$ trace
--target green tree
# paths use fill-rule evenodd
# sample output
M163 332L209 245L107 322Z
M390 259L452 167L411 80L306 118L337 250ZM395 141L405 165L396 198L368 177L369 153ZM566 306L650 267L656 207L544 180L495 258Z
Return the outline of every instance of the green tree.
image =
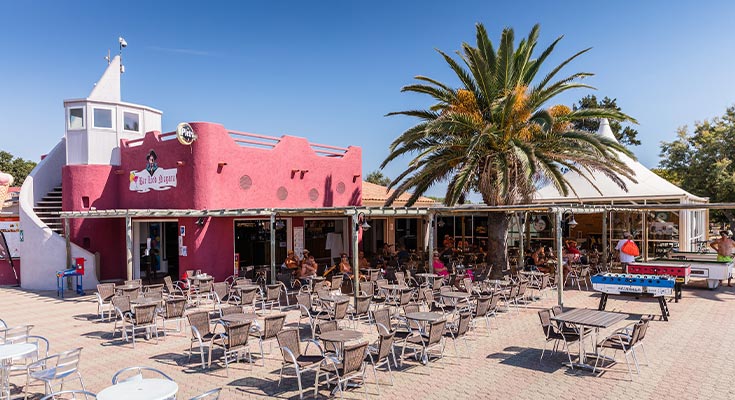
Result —
M15 157L10 153L6 151L0 151L0 171L10 174L14 177L14 186L21 186L25 179L36 165L34 161L25 160L19 157Z
M662 142L659 167L679 186L693 194L704 197L709 197L711 202L735 202L735 149L733 145L735 141L735 106L730 106L723 116L701 122L695 123L693 132L689 135L687 127L678 128L677 139L671 142ZM731 210L713 210L711 216L716 220L728 220L731 226L735 226L735 216Z
M379 185L384 186L390 185L391 179L385 176L381 171L377 170L368 174L365 180L368 182Z
M611 120L610 127L617 140L622 144L628 146L637 146L642 143L637 139L638 131L629 126L623 127L619 121ZM612 109L618 111L622 111L620 107L616 104L617 99L611 99L605 96L599 103L595 95L589 95L579 100L578 104L573 105L573 110L588 109L596 109L600 108L607 109ZM596 132L599 127L599 119L583 119L574 122L574 128L578 130L584 130L592 132Z
M404 87L401 91L427 94L437 103L428 109L393 112L387 115L403 115L418 118L419 122L395 139L381 168L404 154L415 154L407 168L390 183L396 190L387 200L388 206L400 194L413 190L409 203L413 203L437 182L447 182L445 204L453 205L472 192L479 192L485 204L493 206L530 203L539 183L553 184L563 195L573 191L562 173L562 167L589 177L594 173L608 176L621 187L626 188L620 175L633 179L632 172L617 156L616 151L633 156L624 146L589 132L572 129L574 121L602 117L618 120L631 119L617 109L584 109L572 110L562 105L543 108L558 95L573 88L590 87L578 81L593 74L580 72L555 80L562 68L589 49L580 51L553 68L538 80L537 75L561 38L554 41L538 55L534 54L540 27L534 26L528 36L515 46L513 28L504 29L497 49L490 40L483 25L477 24L475 47L464 42L458 61L443 52L439 52L461 83L457 89L428 77L417 76L418 83ZM488 216L488 262L497 276L502 267L507 267L507 237L511 214L492 212Z

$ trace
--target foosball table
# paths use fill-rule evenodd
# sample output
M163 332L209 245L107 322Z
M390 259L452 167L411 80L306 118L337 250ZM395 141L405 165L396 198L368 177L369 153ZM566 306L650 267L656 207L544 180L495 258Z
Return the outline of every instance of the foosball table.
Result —
M670 314L666 301L665 296L670 296L674 294L676 283L676 278L667 276L653 275L627 274L605 273L595 275L591 277L593 288L602 293L598 309L604 312L609 295L625 295L639 297L648 296L657 298L661 311L663 320L667 321Z
M649 262L637 262L628 264L626 273L635 274L675 277L674 297L676 303L681 297L682 285L689 282L692 272L690 264L682 264L680 265L667 263Z

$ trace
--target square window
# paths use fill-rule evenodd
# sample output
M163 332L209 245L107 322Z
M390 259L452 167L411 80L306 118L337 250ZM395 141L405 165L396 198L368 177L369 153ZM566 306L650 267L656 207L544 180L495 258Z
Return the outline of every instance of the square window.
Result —
M75 130L84 129L84 108L70 108L69 111L69 115L68 130Z
M112 110L106 109L102 109L94 108L94 128L112 128Z
M139 114L136 113L124 112L124 130L131 131L139 132Z

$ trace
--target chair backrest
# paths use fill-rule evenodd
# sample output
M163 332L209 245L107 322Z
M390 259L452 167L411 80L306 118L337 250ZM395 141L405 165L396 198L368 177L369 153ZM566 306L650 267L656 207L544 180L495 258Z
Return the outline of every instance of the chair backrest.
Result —
M490 305L492 300L492 296L482 296L477 298L476 302L475 311L475 315L479 317L480 316L485 316L490 310Z
M491 299L489 307L489 311L497 311L500 295L497 293L492 293L490 297Z
M226 307L221 307L220 310L220 316L231 315L236 314L240 314L243 312L242 307L238 306L230 306Z
M325 321L318 324L317 323L317 327L320 335L324 333L338 330L338 322L336 321Z
M413 289L408 288L401 290L399 301L400 301L400 305L404 305L409 304L413 295Z
M442 288L444 283L444 279L442 278L436 278L434 281L433 285L433 289L441 289Z
M113 283L106 283L102 284L98 284L97 286L97 290L99 294L103 301L109 301L115 294L115 284Z
M155 313L157 305L155 304L145 304L136 306L134 316L136 325L140 325L153 323L155 318L156 313Z
M138 381L143 379L143 371L152 372L157 378L161 378L161 377L170 381L174 381L171 377L159 370L151 367L143 366L136 366L132 367L128 367L120 370L115 373L112 378L112 384L115 385L119 383L131 381ZM123 377L131 372L133 372L132 375L125 378Z
M526 281L522 281L519 285L518 287L516 296L519 297L520 297L524 296L528 286L528 282Z
M389 284L387 279L376 279L376 287L380 287L381 286Z
M439 343L444 333L445 328L446 324L446 320L442 319L430 322L429 331L429 336L427 346Z
M550 276L548 275L543 275L541 279L540 288L542 290L547 288L548 286L549 288L550 280Z
M563 313L563 309L561 305L555 305L551 307L551 311L552 315L556 316L561 314Z
M547 339L552 331L551 319L551 310L549 309L539 310L538 313L542 328Z
M215 400L219 399L220 392L222 391L222 388L217 388L210 390L201 394L191 398L191 399L188 400Z
M202 293L211 293L212 291L213 285L212 281L207 281L205 282L201 282L199 286L199 292Z
M163 295L162 291L149 291L143 293L143 297L157 300L161 300L163 299Z
M280 295L282 287L280 284L269 284L266 288L266 301L276 301L280 299Z
M118 308L121 312L125 313L131 311L130 297L126 295L116 295L110 300L113 306Z
M258 291L258 287L251 287L253 288L243 289L239 292L241 293L240 298L240 303L244 305L247 304L252 304L255 300Z
M174 294L175 292L175 290L172 279L170 276L165 276L164 279L164 284L166 289L169 294Z
M132 280L128 280L124 281L124 284L127 285L136 285L140 287L142 287L142 279L134 279Z
M345 318L349 304L349 299L347 299L336 303L334 309L334 319L337 320L341 320Z
M373 281L362 281L364 282L360 282L359 286L360 288L360 292L364 295L369 296L373 296L374 294L374 285Z
M381 324L391 331L392 331L392 326L390 316L390 310L385 307L370 311L373 321L377 324ZM381 331L378 329L379 333Z
M343 279L342 275L338 274L331 277L331 289L334 290L341 290Z
M423 300L429 308L430 307L434 304L435 300L433 289L429 288L431 287L427 287L422 289L421 288Z
M218 282L213 284L213 292L216 294L218 301L223 301L224 298L228 295L229 291L229 284L225 282Z
M134 299L139 297L140 295L141 289L140 285L132 288L124 288L122 289L123 295L128 296L130 299Z
M299 330L295 328L291 328L287 329L284 329L277 333L277 337L278 345L281 349L287 348L293 353L294 357L299 357L301 354L299 334ZM293 362L288 356L286 352L282 351L283 360L287 362Z
M405 285L406 283L405 276L404 272L395 272L396 283L400 285Z
M311 294L305 293L297 293L296 296L297 304L302 306L305 308L299 307L300 312L303 317L309 317L309 312L312 308Z
M19 343L26 342L29 335L30 335L30 331L33 327L33 325L19 325L21 326L16 326L4 328L0 330L0 343L5 343L9 344L14 343Z
M405 315L411 313L419 312L420 308L419 304L415 303L412 303L401 306ZM408 320L409 327L413 330L418 330L420 327L420 323L419 325L418 321L412 320Z
M382 361L391 354L393 344L395 337L394 338L395 333L379 333L379 341L377 349L377 361Z
M144 293L151 292L163 292L164 285L162 284L153 284L151 285L147 285L143 287L144 291Z
M450 292L454 289L450 286L443 286L439 288L440 294L446 293L449 292Z
M57 378L64 377L73 373L77 372L82 348L81 347L56 354L56 364L52 367L53 378L50 380L56 380ZM51 367L48 363L46 367Z
M225 330L227 337L227 346L229 349L233 349L247 345L251 325L252 321L247 320L243 321L234 322L230 323L225 326Z
M355 314L360 315L367 315L367 314L369 310L372 298L372 296L359 296L357 299Z
M264 324L265 322L264 330L263 339L268 339L276 337L277 333L282 330L286 318L286 314L279 314L277 315L269 316L265 317Z
M194 312L187 315L188 322L192 328L196 328L201 335L203 336L210 333L210 322L209 313L205 311L197 311L199 312Z
M455 335L457 337L465 335L468 332L472 315L468 312L460 314L460 316L459 321Z
M182 298L175 298L166 300L165 305L165 318L180 318L184 316L186 304L186 299Z
M347 375L355 372L361 370L363 363L365 359L368 346L368 342L364 342L344 347L343 352L343 359L341 377L345 377Z
M472 279L468 277L466 277L462 279L463 286L466 292L471 294L472 292Z
M652 316L648 315L646 316L642 316L640 320L643 324L639 337L639 341L643 340L647 331L647 329L652 318Z
M377 281L379 278L379 271L371 271L370 274L370 281L373 282Z

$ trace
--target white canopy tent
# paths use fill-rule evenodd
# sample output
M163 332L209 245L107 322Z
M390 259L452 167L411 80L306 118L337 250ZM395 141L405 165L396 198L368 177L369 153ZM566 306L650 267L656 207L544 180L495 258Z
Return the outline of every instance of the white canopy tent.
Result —
M574 191L565 196L559 193L555 187L549 184L538 191L533 203L544 204L565 204L614 205L623 206L627 205L700 204L707 204L709 199L696 196L680 188L654 173L639 162L624 154L618 152L618 157L633 170L636 182L623 178L627 190L620 187L605 175L599 174L589 177L594 186L584 177L574 171L566 172L565 177ZM708 216L707 209L683 209L678 211L678 248L686 251L691 250L693 242L706 240ZM616 140L607 119L602 119L597 134L609 139ZM658 223L650 218L641 218L643 224L641 228L643 232L649 232ZM610 235L611 241L616 238Z

